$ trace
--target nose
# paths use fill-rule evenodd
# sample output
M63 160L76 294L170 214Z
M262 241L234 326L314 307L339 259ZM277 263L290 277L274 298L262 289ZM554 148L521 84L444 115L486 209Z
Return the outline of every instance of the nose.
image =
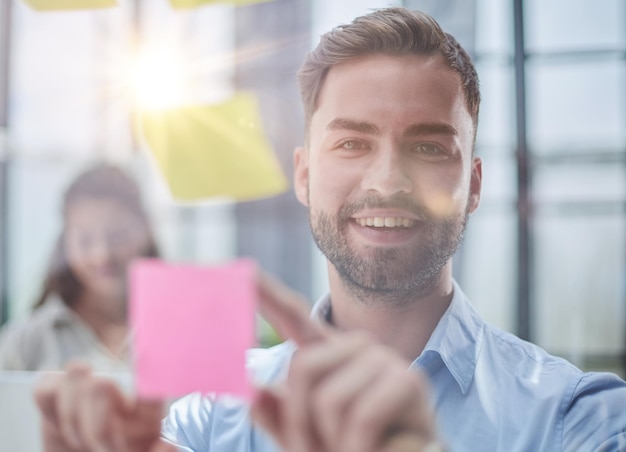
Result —
M101 238L94 241L90 248L89 253L90 259L94 264L98 264L100 265L109 263L112 258L112 251L110 245L105 238Z
M384 197L390 196L401 193L407 194L412 192L414 187L408 163L404 161L400 150L394 149L385 149L379 151L368 167L367 171L362 180L362 184L361 188L366 191L375 191Z

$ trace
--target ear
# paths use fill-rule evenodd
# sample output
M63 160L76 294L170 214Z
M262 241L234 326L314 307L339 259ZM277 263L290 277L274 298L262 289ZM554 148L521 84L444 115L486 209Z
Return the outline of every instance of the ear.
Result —
M482 185L482 160L478 157L474 157L472 163L471 177L470 184L470 192L468 210L469 213L473 213L478 207L480 200Z
M308 152L304 147L297 147L294 151L294 188L297 199L304 205L308 206L309 165Z

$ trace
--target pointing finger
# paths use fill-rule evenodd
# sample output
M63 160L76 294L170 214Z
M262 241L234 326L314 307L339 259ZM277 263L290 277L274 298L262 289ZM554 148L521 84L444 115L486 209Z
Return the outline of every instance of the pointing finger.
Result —
M301 346L315 342L328 337L329 333L323 326L311 320L309 312L309 307L305 299L298 293L290 289L273 277L260 270L258 274L258 279L260 310L262 315L276 330L283 339L291 339Z

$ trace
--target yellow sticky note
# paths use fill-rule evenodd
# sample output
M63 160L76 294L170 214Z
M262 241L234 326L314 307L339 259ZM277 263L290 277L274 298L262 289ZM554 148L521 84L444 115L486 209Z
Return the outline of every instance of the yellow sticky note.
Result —
M150 112L141 112L140 125L143 136L162 174L166 180L174 198L185 201L192 201L215 197L229 197L238 200L248 200L271 196L284 192L288 187L287 181L263 131L256 98L250 94L239 93L225 102L216 105L194 106Z
M107 8L117 6L117 0L22 0L27 4L36 10L67 10L96 9Z
M204 5L222 3L229 3L238 6L267 2L273 0L170 0L171 6L176 9L192 8Z

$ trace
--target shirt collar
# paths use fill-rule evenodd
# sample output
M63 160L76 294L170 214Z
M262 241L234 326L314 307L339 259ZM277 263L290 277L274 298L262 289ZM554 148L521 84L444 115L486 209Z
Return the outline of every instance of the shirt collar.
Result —
M39 309L41 310L41 316L45 317L50 324L55 327L63 327L63 326L75 323L77 319L76 313L61 300L61 298L56 295L51 295Z
M311 318L319 322L332 323L332 309L330 297L330 293L326 293L326 294L319 298L317 302L314 304L310 314Z
M427 369L432 368L432 362L439 358L446 367L464 393L468 390L473 378L483 338L484 324L457 283L453 280L453 296L450 305L438 323L422 353L411 366L423 367Z
M479 352L482 343L484 324L457 283L453 280L453 296L450 305L441 318L426 345L421 355L412 363L410 367L419 367L434 373L443 363L457 383L463 393L467 391L474 375ZM330 322L332 317L332 307L330 294L325 294L315 304L311 312L311 317L319 321Z

